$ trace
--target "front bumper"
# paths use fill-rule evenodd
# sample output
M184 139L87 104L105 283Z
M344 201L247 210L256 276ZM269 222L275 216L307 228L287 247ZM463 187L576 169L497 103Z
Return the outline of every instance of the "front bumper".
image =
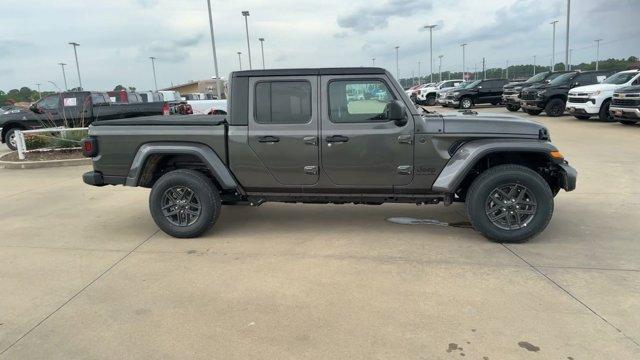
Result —
M518 94L514 94L504 95L503 93L502 98L502 103L506 105L520 105L520 101L519 96Z
M625 107L611 106L609 112L616 120L620 119L622 120L626 119L639 120L640 118L640 108L634 107Z
M455 107L459 105L460 101L458 99L454 99L448 98L446 99L446 103L448 106L452 106Z
M565 161L564 163L558 165L561 176L561 187L567 192L575 190L577 181L577 170L572 167Z
M544 108L544 102L539 100L521 100L520 103L521 107L526 110L543 110Z
M579 103L567 102L566 107L567 112L573 115L598 115L600 108L590 101L588 101L584 103Z

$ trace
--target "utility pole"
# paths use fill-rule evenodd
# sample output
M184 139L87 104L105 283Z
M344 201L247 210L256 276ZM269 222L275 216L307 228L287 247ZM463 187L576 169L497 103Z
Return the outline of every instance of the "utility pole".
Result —
M466 68L465 67L465 50L467 43L464 43L460 45L462 48L462 78L464 82L466 80L465 75Z
M75 59L77 71L78 78L79 84L79 90L82 90L83 88L81 80L80 72L79 67L77 52L77 47L81 45L75 42L69 42L69 44L73 46Z
M37 83L36 86L37 84L37 90L39 98L40 99L42 98L40 89L41 83Z
M249 34L248 25L248 21L249 11L242 11L242 14L245 20L246 37L247 43L248 56L249 64L249 68L251 71L252 67L252 64L250 47Z
M555 71L555 50L556 30L556 25L558 22L558 20L555 20L550 23L551 24L553 25L553 34L552 49L551 66L551 70L552 72Z
M395 46L396 58L396 77L398 81L400 81L399 72L399 46Z
M262 61L263 69L265 69L265 65L264 50L263 44L265 39L261 37L258 39L260 42L261 47L261 51Z
M424 27L425 29L429 29L430 43L430 82L433 83L433 58L432 35L433 29L438 25L425 25Z
M508 80L509 78L509 62L510 61L506 60L506 71L505 69L506 76L505 76Z
M595 40L596 44L596 70L600 69L599 68L599 45L601 40L602 42L602 39L597 39Z
M569 61L570 61L569 48L569 44L570 24L570 8L571 0L567 0L567 9L566 30L566 35L565 56L566 64L568 65L568 69L570 70L570 66Z
M239 64L239 69L242 70L242 66L241 55L242 53L239 51L237 52Z
M536 75L536 55L533 55L533 75Z
M443 55L439 55L438 58L439 56L439 81L442 81L442 71L441 69L442 65L442 61Z
M372 61L372 66L375 66L375 62L376 58L375 57L371 59Z
M68 87L67 82L66 75L65 71L64 66L68 64L64 63L60 62L61 63L57 63L61 66L63 76L65 91L68 91Z
M211 1L207 0L208 12L210 29L210 33L213 55L214 65L214 69L216 80L217 97L222 98L222 93L220 80L219 74L217 57L216 50L214 33L212 16Z
M484 56L482 60L482 64L483 80L487 79L486 78L486 63L485 58Z
M155 61L157 58L152 56L148 58L152 59L151 60L153 73L155 89L155 91L158 91L157 80L156 76Z

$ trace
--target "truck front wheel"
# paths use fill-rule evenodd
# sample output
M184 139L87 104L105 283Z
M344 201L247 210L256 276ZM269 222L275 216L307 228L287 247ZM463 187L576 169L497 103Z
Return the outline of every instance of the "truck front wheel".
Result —
M547 182L536 172L526 167L519 165L508 164L494 167L487 170L475 179L468 191L466 202L467 213L474 228L484 236L494 241L515 243L524 242L542 232L547 226L552 216L554 207L553 194Z
M153 218L158 227L170 236L181 238L187 238L198 237L210 228L216 221L219 216L221 208L221 199L216 187L208 177L198 171L186 169L179 169L167 173L158 179L152 188L149 200L150 211Z
M511 104L507 104L506 106L507 110L512 112L516 112L521 109L519 105Z
M460 100L460 104L459 107L463 109L469 109L473 106L473 102L471 98L467 97L465 97Z
M430 94L426 96L426 98L425 102L427 106L432 106L436 105L436 95L434 94Z
M17 145L15 131L18 129L13 129L13 128L6 131L4 140L6 144L9 149L14 151L17 150Z
M547 104L545 108L545 111L548 116L553 117L558 117L563 115L565 111L566 104L563 100L559 98L554 98L556 99L551 99Z

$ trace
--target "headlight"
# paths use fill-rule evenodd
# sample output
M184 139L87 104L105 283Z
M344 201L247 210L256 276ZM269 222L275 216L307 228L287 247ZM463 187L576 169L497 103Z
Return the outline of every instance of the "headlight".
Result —
M601 91L595 91L593 92L588 92L587 94L590 96L597 96L601 94Z
M453 92L452 94L453 96L457 96L461 93L457 92Z
M547 90L542 90L537 92L537 96L541 97L541 96L545 95L546 91Z

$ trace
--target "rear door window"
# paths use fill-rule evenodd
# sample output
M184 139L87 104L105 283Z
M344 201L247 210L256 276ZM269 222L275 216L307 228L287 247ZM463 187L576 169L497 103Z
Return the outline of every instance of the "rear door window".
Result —
M255 89L255 119L257 123L266 124L301 124L308 123L311 119L311 86L309 82L305 81L269 81L257 83Z

